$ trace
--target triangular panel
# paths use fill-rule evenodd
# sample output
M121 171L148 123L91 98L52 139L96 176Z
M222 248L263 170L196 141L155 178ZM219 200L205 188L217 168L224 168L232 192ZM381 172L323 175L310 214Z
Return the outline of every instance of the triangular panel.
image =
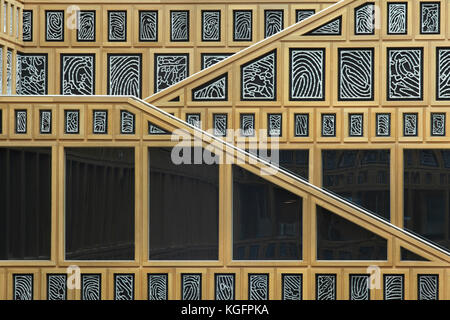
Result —
M224 101L228 100L228 93L227 95L228 87L228 74L224 74L192 90L192 101Z
M276 58L277 60L276 50L274 50L253 60L241 66L241 100L254 101L269 100L267 101L276 100Z
M429 261L429 260L409 250L402 247L401 248L401 261Z
M312 36L328 36L337 35L335 36L341 35L342 31L342 16L340 16L312 30L305 34L305 35Z
M156 125L149 121L148 122L148 134L151 135L156 135L167 134L171 134L168 131Z

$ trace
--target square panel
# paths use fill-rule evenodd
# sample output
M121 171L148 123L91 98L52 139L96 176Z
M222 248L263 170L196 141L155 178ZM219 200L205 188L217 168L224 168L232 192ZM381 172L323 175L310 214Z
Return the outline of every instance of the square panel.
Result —
M142 54L108 54L108 58L107 91L109 95L132 95L140 98L142 94Z
M423 48L387 48L387 100L423 100Z
M374 99L374 48L354 49L347 49L339 48L338 51L339 64L338 79L338 101L370 101Z
M144 42L158 42L158 10L145 10L147 11L141 10L143 11L139 11L139 41Z
M95 54L61 54L61 81L60 86L62 95L95 95Z
M321 101L325 100L325 49L298 49L290 48L290 84L289 97L291 101Z
M116 11L108 11L108 41L113 42L127 42L127 11L118 10Z
M189 42L190 34L190 12L187 10L170 10L170 37L171 41L176 42Z
M76 30L77 36L77 42L96 42L96 10L81 10L77 12L77 32Z
M154 92L156 93L171 86L188 77L189 75L189 54L154 54L154 73Z
M221 10L201 10L202 25L201 34L202 41L210 42L221 41Z
M64 11L60 10L50 11L52 10L45 10L45 29L46 41L64 41Z

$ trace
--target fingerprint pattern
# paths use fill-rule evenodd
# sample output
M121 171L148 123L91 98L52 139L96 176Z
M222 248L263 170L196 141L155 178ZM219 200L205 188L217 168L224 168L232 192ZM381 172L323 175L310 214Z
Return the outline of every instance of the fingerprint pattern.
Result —
M40 110L40 134L50 134L52 130L52 111L50 110Z
M350 300L362 301L369 300L370 300L370 293L369 280L370 276L368 275L350 275Z
M219 77L215 79L194 89L193 90L192 97L194 101L227 101L228 78L227 74L224 75Z
M77 110L66 110L65 113L65 133L68 134L78 134L79 132L79 111Z
M27 111L25 110L16 110L15 114L16 118L16 130L15 130L17 134L26 134L27 132Z
M414 113L410 114L407 114L405 113L403 118L404 136L417 136L417 129L418 115Z
M11 50L7 50L7 56L6 77L7 93L8 95L12 95L12 77L13 59L13 54Z
M253 114L241 114L240 123L241 132L241 136L248 137L254 136L255 132L255 115Z
M93 54L89 54L87 55L61 55L62 63L62 78L61 89L63 95L95 95L95 58Z
M386 136L384 137L390 136L390 126L391 118L390 114L384 114L378 113L380 114L376 114L376 135L379 136Z
M135 116L133 113L126 111L122 110L121 113L121 134L134 134L135 132Z
M302 300L302 275L300 274L283 274L282 277L282 300Z
M82 274L81 277L81 300L89 300L94 301L101 300L101 275L99 274Z
M437 83L438 81L437 88L438 86L437 93L437 99L450 99L450 49L444 48L437 48L438 52L437 73L438 73L437 78Z
M295 114L295 124L294 122L295 131L294 133L296 137L305 137L309 136L309 115L307 114Z
M96 37L96 20L95 11L78 11L78 22L77 37L77 41L95 41Z
M233 274L216 274L215 277L215 300L234 300L235 298L235 275Z
M440 3L436 2L437 3L427 3L424 2L420 3L421 11L421 34L440 34Z
M109 54L108 74L109 78L108 85L108 95L130 95L140 97L141 95L141 55L131 55Z
M225 59L231 55L232 54L202 54L202 70L211 66Z
M265 17L265 37L269 37L283 30L284 26L284 14L283 10L266 10L264 11Z
M268 300L269 298L269 275L267 274L250 274L249 277L249 300Z
M23 22L22 29L23 27L22 33L23 37L23 41L27 42L32 41L33 31L33 11L31 10L23 10Z
M388 34L407 34L407 3L388 3Z
M139 37L140 41L158 41L158 11L139 11L139 27L140 25L139 33Z
M180 55L155 55L155 65L156 63L155 72L155 92L158 92L171 86L186 78L188 75L188 54L182 54Z
M241 86L242 100L275 100L276 96L276 50L269 53L246 64L241 67Z
M33 274L14 274L13 277L13 299L16 300L26 301L29 300L33 300Z
M46 41L64 41L64 11L46 11Z
M311 9L313 10L302 9L304 10L300 9L302 10L296 10L296 21L297 23L302 21L306 19L315 14L315 10Z
M108 41L126 41L127 39L127 11L108 11Z
M404 279L403 275L384 275L384 300L403 300L404 298Z
M268 136L273 137L281 137L282 133L282 114L268 114Z
M155 125L150 122L148 122L148 131L149 135L155 135L164 134L168 134L168 132L160 127Z
M446 122L445 113L431 113L431 120L432 130L431 135L434 136L445 136L445 124Z
M115 274L114 277L114 299L117 300L123 301L124 300L134 300L134 275L132 274Z
M35 55L25 55L21 54L23 55L18 56L18 84L16 88L17 94L22 95L47 95L47 54Z
M200 114L186 114L186 122L195 127L201 129L201 118Z
M415 99L417 100L422 99L422 50L420 49L388 49L388 98L393 100L410 99Z
M336 300L336 275L331 275L320 274L316 275L316 300Z
M362 137L363 135L363 114L350 114L349 117L349 136L354 137Z
M21 67L22 63L21 62L22 54L18 52L17 51L16 58L16 94L19 95L20 95L22 90L21 87L21 73L22 75Z
M221 36L220 19L220 11L202 11L202 41L220 41Z
M336 115L334 114L322 114L322 136L327 137L332 137L336 136Z
M339 52L339 100L373 100L373 68L374 70L373 61L373 49L353 49L349 50L345 49L341 49Z
M252 11L248 10L234 10L233 13L233 41L252 41Z
M47 300L66 300L67 298L67 275L65 274L48 274L47 277Z
M314 29L306 34L307 35L341 35L341 33L342 17L338 17L327 23Z
M375 5L372 3L368 3L356 8L355 11L355 35L369 35L374 34L375 26Z
M227 135L228 119L228 118L227 114L214 114L213 117L213 132L215 136L224 137Z
M148 277L148 300L167 300L168 296L168 275L166 274L149 274Z
M437 275L418 275L418 300L438 300L439 298L438 290L439 282L439 276Z
M108 112L105 110L94 110L93 113L93 133L96 134L107 134L107 130Z
M189 41L189 11L172 11L170 12L171 16L171 41Z
M201 300L201 274L182 274L182 300Z
M290 49L290 65L291 63L290 72L290 100L324 100L325 80L325 75L324 71L325 67L325 53L324 49Z

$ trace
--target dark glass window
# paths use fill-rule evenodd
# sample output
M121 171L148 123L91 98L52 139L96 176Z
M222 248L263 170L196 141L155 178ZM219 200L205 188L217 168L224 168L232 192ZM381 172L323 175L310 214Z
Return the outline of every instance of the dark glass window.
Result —
M317 205L317 260L387 260L387 240L327 210Z
M149 253L150 260L218 260L219 174L219 166L215 164L207 164L205 159L195 157L202 154L204 150L200 148L192 148L190 156L183 151L182 155L187 161L177 166L178 161L172 161L172 148L149 148L149 163L150 217L149 226L150 230ZM180 155L176 151L176 156Z
M401 248L401 261L429 261L429 260L417 254L406 249L402 247Z
M233 166L233 260L302 260L302 198L273 184L262 178L237 166Z
M404 227L450 250L450 186L449 182L450 174L450 150L440 150L429 149L425 150L404 150Z
M323 150L322 155L323 181L323 187L337 194L362 207L383 217L388 220L390 219L390 154L389 150Z
M65 237L66 259L71 260L134 260L135 226L135 161L133 148L69 148L65 148L66 162L66 191L65 210L66 216L65 223L66 233Z
M0 150L0 260L49 260L51 249L51 148L2 148Z
M307 180L309 176L309 150L268 150L249 150L249 152L275 165ZM274 151L278 152L278 155L274 153Z

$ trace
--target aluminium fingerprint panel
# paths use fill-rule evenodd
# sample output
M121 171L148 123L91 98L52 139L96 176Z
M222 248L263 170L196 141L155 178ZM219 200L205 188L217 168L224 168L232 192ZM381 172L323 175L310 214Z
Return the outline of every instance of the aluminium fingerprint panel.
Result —
M216 78L192 90L192 101L226 101L228 94L228 73Z
M189 36L190 12L187 10L170 10L170 36L171 41L175 42L182 41L189 41Z
M325 49L300 49L290 48L290 100L296 101L305 100L303 101L314 100L325 100Z
M299 9L297 10L296 11L296 21L297 23L302 21L310 17L315 14L315 10L313 9Z
M14 274L13 277L13 300L19 300L24 301L29 300L33 300L34 286L34 275L32 274Z
M47 274L47 300L67 300L67 274Z
M108 11L108 41L113 42L127 42L127 11Z
M423 100L423 48L387 48L387 55L388 59L387 64L387 92L387 100Z
M249 284L248 285L248 300L269 300L269 274L249 274L248 277Z
M64 11L60 10L54 11L47 10L49 11L45 11L46 22L45 27L46 41L64 41Z
M440 34L440 24L441 8L440 2L420 2L420 34Z
M233 54L227 53L202 53L201 56L201 60L202 70L211 66L227 58Z
M128 301L130 300L134 300L134 289L135 291L134 284L135 280L134 278L134 274L114 274L114 300L120 300L118 301L124 300Z
M77 41L82 42L96 42L96 11L89 11L81 10L78 11L77 20L78 25L77 32Z
M155 54L154 63L155 64L154 71L155 72L154 79L154 92L156 93L173 85L183 80L188 77L189 73L189 54Z
M417 284L418 292L418 300L439 300L439 275L435 274L420 274L417 276L418 286Z
M305 35L310 36L334 36L341 35L342 31L342 16L340 16L336 18L312 30L305 34Z
M235 280L236 276L233 272L229 274L215 274L215 300L235 300L235 285L236 287Z
M370 275L366 274L351 274L350 277L349 282L350 293L349 291L350 300L357 301L363 301L370 300L370 288L369 283L370 279Z
M369 101L374 99L374 48L354 49L344 49L340 48L338 51L339 61L338 65L339 69L338 74L338 99L341 101Z
M154 10L148 11L139 11L139 41L146 42L154 42L158 41L158 11Z
M108 54L108 95L130 95L138 97L141 97L142 91L141 89L142 85L142 55L140 54L127 55L123 54Z
M29 42L33 41L33 11L31 10L23 10L22 34L23 41L25 42Z
M276 63L277 59L276 50L274 50L257 58L241 66L241 100L252 101L259 101L263 100L268 101L272 101L276 100L276 78L277 74L276 69Z
M61 95L95 95L95 54L61 54Z
M282 10L265 10L264 12L264 16L265 20L264 22L265 38L269 37L283 30L284 28L284 11Z
M46 95L48 90L48 58L47 54L25 54L21 53L18 60L18 73L19 79L15 79L18 81L18 85L16 87L16 93L20 95Z
M302 293L303 275L301 274L283 274L282 277L282 300L302 300Z
M404 300L404 275L402 274L385 274L383 277L384 283L383 294L384 300Z
M154 301L168 300L168 274L148 274L148 300L156 300Z
M94 301L101 300L102 293L101 290L102 289L101 282L101 274L82 274L81 277L81 300L89 300Z
M436 75L436 96L437 100L450 100L450 48L446 47L438 47L436 55L437 60L436 63L436 70L437 68Z
M407 27L408 21L407 23L408 11L408 2L393 2L387 4L387 13L388 17L387 22L388 23L387 28L387 33L395 35L402 34L407 34Z
M221 41L221 10L203 10L201 14L202 14L202 41Z
M355 17L354 21L354 33L357 35L373 35L375 30L375 4L372 2L361 5L354 10Z
M181 299L184 300L201 300L202 296L202 274L182 274L181 277L181 286L182 294Z
M253 29L253 20L252 22L253 10L233 10L233 41L252 41Z
M336 274L316 274L316 300L336 300L336 286L337 278Z

